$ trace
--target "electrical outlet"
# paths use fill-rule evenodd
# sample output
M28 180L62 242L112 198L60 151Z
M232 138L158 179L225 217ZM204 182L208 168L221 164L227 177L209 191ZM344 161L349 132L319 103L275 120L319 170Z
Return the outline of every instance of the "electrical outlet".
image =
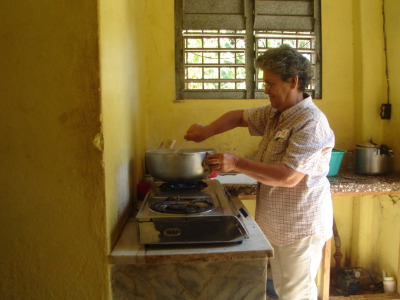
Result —
M385 103L387 104L382 104L380 113L381 119L390 119L391 117L391 104L389 103Z

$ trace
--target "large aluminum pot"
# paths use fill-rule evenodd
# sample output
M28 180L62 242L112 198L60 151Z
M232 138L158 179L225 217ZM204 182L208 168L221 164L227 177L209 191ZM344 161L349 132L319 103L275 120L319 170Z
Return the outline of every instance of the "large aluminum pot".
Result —
M390 148L385 145L378 145L372 142L368 143L362 144L357 144L355 151L355 157L356 163L355 167L356 173L366 175L383 175L389 173L392 162L393 152Z
M203 163L208 153L216 153L214 149L196 149L182 149L178 150L170 149L163 149L149 150L145 152L146 165L148 172L155 178L159 180L171 183L181 183L192 182L205 179L208 174L208 171L204 169Z

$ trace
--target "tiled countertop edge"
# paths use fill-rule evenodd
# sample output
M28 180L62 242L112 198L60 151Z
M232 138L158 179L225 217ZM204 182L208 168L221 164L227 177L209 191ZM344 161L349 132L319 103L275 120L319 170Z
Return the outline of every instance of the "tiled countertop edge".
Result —
M327 177L331 185L331 193L334 195L362 195L385 194L400 194L400 175L394 175L370 176L356 174L352 172L342 172L333 177ZM223 184L229 193L233 196L255 195L256 193L257 184L251 183L227 183Z

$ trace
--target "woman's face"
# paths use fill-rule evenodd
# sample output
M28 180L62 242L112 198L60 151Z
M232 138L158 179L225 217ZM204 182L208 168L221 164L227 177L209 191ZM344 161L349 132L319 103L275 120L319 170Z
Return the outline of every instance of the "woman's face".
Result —
M277 110L281 112L297 103L293 101L293 96L292 80L283 81L280 76L273 72L269 70L263 70L263 81L265 85L265 94L268 94L272 107L276 108Z

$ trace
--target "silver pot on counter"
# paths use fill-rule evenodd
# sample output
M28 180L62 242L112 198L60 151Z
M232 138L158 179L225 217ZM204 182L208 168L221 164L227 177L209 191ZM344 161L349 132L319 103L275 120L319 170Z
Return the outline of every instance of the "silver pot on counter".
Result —
M206 149L196 148L194 149L181 149L177 150L173 149L161 149L149 150L145 152L146 165L148 172L155 178L159 180L171 183L181 183L192 182L205 179L209 175L209 171L206 166L203 165L207 154L217 152L213 149Z
M383 175L389 173L392 162L393 152L388 146L375 144L371 141L363 144L357 144L355 151L355 169L356 173L366 175Z

